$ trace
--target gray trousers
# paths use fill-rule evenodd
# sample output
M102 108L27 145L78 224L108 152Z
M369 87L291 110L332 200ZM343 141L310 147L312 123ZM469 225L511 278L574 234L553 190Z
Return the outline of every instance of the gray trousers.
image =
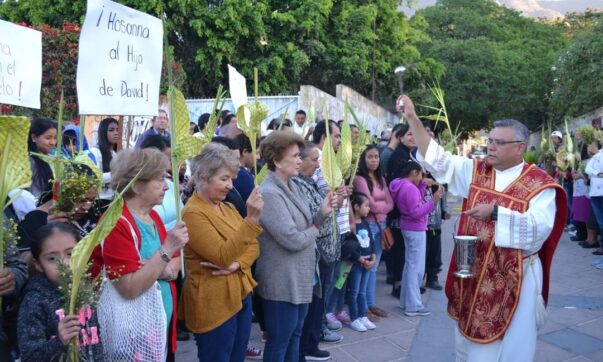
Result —
M426 241L426 231L421 231L401 230L404 240L406 252L405 253L405 262L402 277L400 300L400 306L405 310L411 312L417 311L423 308L420 291L420 287L424 277L425 269Z

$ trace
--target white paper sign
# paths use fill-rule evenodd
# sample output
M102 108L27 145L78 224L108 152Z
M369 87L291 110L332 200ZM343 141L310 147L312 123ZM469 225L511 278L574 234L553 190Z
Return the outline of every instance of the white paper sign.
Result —
M42 75L42 49L41 32L4 21L0 19L0 103L40 109L40 95Z
M248 103L246 84L246 78L241 75L235 68L228 64L229 76L229 89L232 101L235 108L235 112L237 112L240 106L245 105ZM245 122L249 126L251 115L249 108L245 107L243 112L244 118L237 121L241 122Z
M240 106L247 104L248 100L247 97L246 80L235 68L228 64L229 76L229 89L232 101L236 111Z
M156 115L158 111L159 93L163 51L163 25L160 19L108 0L88 0L86 17L81 31L77 75L77 89L80 114Z

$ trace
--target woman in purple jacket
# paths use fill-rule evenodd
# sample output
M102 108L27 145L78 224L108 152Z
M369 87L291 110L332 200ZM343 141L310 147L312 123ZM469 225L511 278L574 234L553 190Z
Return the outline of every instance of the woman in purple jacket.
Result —
M424 274L425 268L427 217L442 197L443 189L441 188L434 194L432 200L425 202L424 197L427 185L423 178L423 169L417 162L407 162L400 170L397 176L390 184L390 191L400 213L400 228L404 238L406 251L402 282L402 288L400 298L400 305L406 316L423 316L431 314L429 309L422 304L420 289Z

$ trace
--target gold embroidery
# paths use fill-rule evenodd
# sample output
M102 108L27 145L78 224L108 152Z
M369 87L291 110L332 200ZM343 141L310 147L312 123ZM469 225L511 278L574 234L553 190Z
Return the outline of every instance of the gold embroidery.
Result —
M464 235L477 235L480 240L477 247L473 270L477 277L472 279L457 279L449 272L451 287L447 292L449 298L448 313L459 322L459 330L469 340L480 343L488 343L501 338L508 326L518 303L523 273L522 266L522 253L519 249L499 248L494 245L495 231L495 223L489 222L477 221L462 214L458 232ZM494 204L516 211L525 212L529 205L529 200L535 195L534 188L540 190L551 185L553 181L532 165L526 166L519 177L501 193L494 191L495 172L483 162L475 161L473 177L468 196L463 205L463 211L478 204ZM512 216L509 227L513 229L519 224L521 239L530 231L523 219L516 220ZM453 254L451 269L456 267Z

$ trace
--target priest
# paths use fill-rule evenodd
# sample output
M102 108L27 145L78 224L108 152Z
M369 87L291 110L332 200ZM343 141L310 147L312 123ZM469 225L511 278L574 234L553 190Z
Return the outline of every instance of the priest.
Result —
M564 191L549 175L534 165L523 162L523 155L526 151L529 134L525 124L509 119L495 122L487 140L487 156L484 160L470 159L453 155L446 151L429 136L416 114L412 101L405 95L398 99L398 109L409 124L418 148L417 159L442 184L448 184L450 193L464 197L457 235L478 235L475 259L472 269L475 278L462 279L454 276L457 266L453 255L446 283L447 307L448 314L457 321L455 329L455 341L457 361L532 361L535 355L538 329L544 320L549 284L549 276L552 257L562 233L567 217L567 203Z

